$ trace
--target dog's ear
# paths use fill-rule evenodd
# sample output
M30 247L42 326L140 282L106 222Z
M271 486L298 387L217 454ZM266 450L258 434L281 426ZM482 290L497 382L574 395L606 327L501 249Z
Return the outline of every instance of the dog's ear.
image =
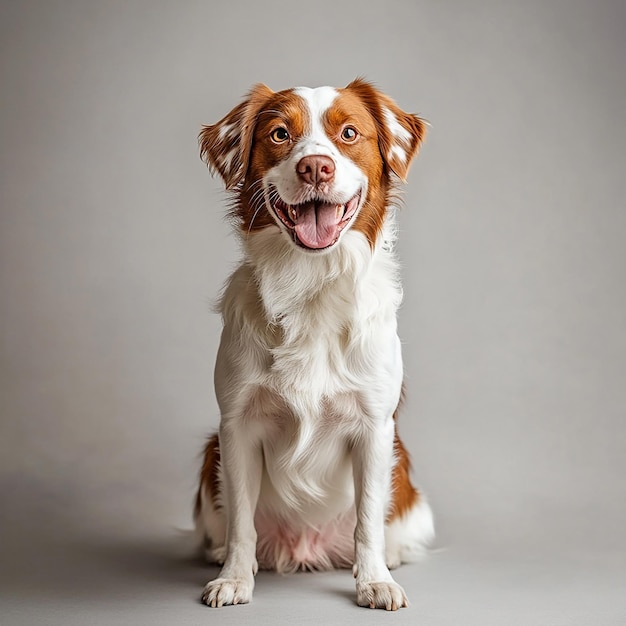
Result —
M379 137L379 148L383 159L389 167L402 181L406 180L411 162L418 152L420 145L426 136L426 122L415 114L407 113L400 109L393 100L378 90L370 83L358 77L345 88L357 94L368 108L376 123Z
M253 135L257 117L264 104L274 92L262 83L253 87L246 99L215 125L204 126L199 135L200 154L202 159L208 164L212 172L217 171L223 179L227 189L234 189L244 180L248 167Z

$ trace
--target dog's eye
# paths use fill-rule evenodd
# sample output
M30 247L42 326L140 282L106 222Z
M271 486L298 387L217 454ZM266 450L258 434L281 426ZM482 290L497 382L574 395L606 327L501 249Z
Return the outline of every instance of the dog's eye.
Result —
M349 143L354 142L357 138L358 134L355 128L351 126L346 126L342 131L341 136L342 140Z
M279 127L272 131L270 135L271 139L276 143L282 143L288 140L290 136L287 130L283 127Z

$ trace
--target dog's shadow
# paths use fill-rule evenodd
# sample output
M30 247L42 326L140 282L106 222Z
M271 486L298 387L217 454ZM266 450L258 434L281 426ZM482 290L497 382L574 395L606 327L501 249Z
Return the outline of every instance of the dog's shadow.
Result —
M218 574L219 569L217 565L207 563L198 550L189 546L187 540L174 536L150 540L126 540L94 543L83 547L86 553L90 555L112 575L118 574L142 582L166 583L178 585L203 584Z
M72 541L71 545L63 546L58 545L45 561L42 568L34 574L31 569L28 584L37 584L39 597L49 594L55 598L90 599L101 596L147 600L166 593L170 597L200 603L203 586L219 574L218 565L208 564L187 539L173 534L153 539L136 539L120 537L83 537ZM257 577L256 591L283 589L279 593L300 592L304 579L315 575L318 584L314 585L321 592L342 600L351 605L356 604L354 591L346 587L330 584L323 574L303 572L287 576L268 571L260 571ZM304 586L308 593L312 592L309 578ZM23 587L27 580L15 581L18 587ZM352 577L346 569L346 584Z
M189 539L173 535L146 539L107 535L50 537L33 536L23 559L12 568L11 576L2 581L7 590L21 593L23 589L36 588L38 597L71 598L75 599L107 596L112 597L146 597L174 588L176 594L199 598L204 584L216 576L219 570L216 566L208 564L190 544Z

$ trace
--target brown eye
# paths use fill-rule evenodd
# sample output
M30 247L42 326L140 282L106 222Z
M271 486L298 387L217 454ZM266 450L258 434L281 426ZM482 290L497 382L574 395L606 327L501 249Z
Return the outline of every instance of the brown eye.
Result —
M347 126L342 130L341 137L343 141L349 143L354 142L357 138L358 134L355 128L351 126Z
M282 143L286 141L290 138L288 131L283 127L279 127L272 131L270 135L271 139L276 143Z

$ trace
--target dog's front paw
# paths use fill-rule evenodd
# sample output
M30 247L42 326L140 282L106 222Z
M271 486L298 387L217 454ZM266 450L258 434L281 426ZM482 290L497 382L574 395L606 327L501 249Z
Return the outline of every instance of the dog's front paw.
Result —
M214 608L230 605L243 604L251 602L254 583L254 579L234 579L218 578L206 584L204 588L202 596L202 602Z
M408 601L402 587L394 582L357 582L356 586L357 592L357 605L372 608L382 608L393 611L408 606Z

